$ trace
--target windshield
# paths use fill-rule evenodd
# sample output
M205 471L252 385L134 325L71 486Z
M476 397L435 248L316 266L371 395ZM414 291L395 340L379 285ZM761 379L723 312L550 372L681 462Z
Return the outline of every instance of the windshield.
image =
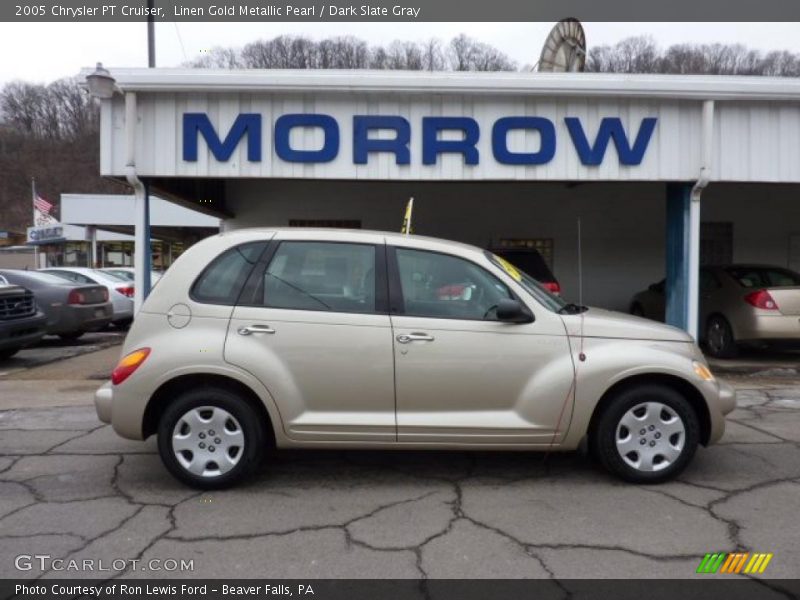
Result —
M558 312L565 307L568 303L558 296L555 295L542 286L539 282L528 274L514 266L503 258L489 252L485 253L491 261L502 269L534 297L537 301L548 309L554 312Z

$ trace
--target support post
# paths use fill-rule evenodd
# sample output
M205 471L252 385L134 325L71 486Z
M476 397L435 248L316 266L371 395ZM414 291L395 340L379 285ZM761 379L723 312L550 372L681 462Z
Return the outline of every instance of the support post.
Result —
M89 257L87 257L87 268L100 268L97 253L97 231L95 226L86 226L86 231L90 244Z
M692 209L691 197L692 183L667 183L667 215L666 268L665 303L667 323L696 334L696 318L693 328L690 322L690 299L691 247ZM699 227L699 209L697 222Z
M147 184L144 184L144 194L135 194L135 219L134 242L134 309L137 313L150 291L151 253L150 243L151 237L149 213L149 195L147 191Z

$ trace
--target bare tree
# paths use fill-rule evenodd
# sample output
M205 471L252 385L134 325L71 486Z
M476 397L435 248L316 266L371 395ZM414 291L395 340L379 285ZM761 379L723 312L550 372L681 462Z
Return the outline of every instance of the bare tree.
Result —
M517 64L501 52L493 47L470 38L463 33L451 40L448 53L452 70L459 71L507 71L516 70Z
M675 44L662 51L650 37L634 37L623 40L612 46L598 46L590 51L586 70L598 72L692 74L737 75L762 75L795 77L800 76L800 55L784 51L771 52L766 55L739 44Z
M208 53L187 64L191 67L200 67L294 69L393 69L440 71L447 70L489 71L494 70L513 70L517 65L504 54L492 46L478 42L464 35L460 35L452 40L446 52L440 40L433 38L421 43L406 41L395 41L385 46L381 45L372 47L362 40L351 36L327 38L317 42L302 36L279 36L272 39L255 41L244 46L241 51L230 48L214 48Z

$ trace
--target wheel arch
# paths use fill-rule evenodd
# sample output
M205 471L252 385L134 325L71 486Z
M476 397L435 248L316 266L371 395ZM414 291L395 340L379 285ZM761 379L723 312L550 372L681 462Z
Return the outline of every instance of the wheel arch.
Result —
M224 375L207 373L190 373L177 376L161 384L151 396L147 404L142 421L142 434L145 439L157 431L159 419L174 397L181 392L190 389L200 387L220 387L233 392L237 394L255 410L261 420L268 438L268 443L271 447L275 447L275 425L266 408L257 393L247 385L236 379Z
M607 389L595 406L589 424L587 434L588 438L594 435L601 415L617 394L625 390L645 384L659 384L677 391L689 402L697 415L700 426L700 443L706 445L710 439L711 427L711 418L708 406L702 393L690 382L678 376L662 373L649 373L633 375L616 382Z

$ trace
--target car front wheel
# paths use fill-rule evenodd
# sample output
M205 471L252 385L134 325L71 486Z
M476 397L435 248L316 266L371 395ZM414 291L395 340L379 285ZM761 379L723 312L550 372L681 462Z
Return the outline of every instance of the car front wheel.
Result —
M648 384L627 389L615 396L600 416L593 438L595 453L605 468L625 480L636 483L659 483L675 477L687 466L695 452L699 441L700 431L698 418L690 403L676 390L660 385Z
M225 388L206 388L186 391L167 407L159 421L158 434L158 446L161 459L169 471L179 480L193 487L201 489L218 489L231 486L249 475L259 464L263 455L265 440L260 418L256 411L236 393Z

